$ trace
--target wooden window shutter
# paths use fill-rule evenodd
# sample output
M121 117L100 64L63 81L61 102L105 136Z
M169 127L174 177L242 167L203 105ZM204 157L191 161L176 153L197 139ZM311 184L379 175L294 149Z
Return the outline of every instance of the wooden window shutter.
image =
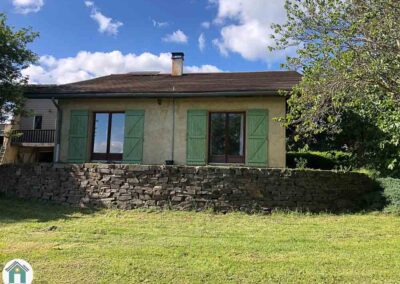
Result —
M268 159L267 155L268 147L268 110L255 109L257 110L247 110L247 148L246 155L247 159L246 164L250 166L268 166Z
M125 112L125 132L124 136L123 157L123 163L138 164L142 163L143 157L144 131L144 122L145 110L130 110Z
M188 110L187 115L187 136L186 159L188 165L206 165L207 145L207 110Z
M68 162L73 163L82 163L86 162L87 157L88 139L88 110L72 110L70 117L69 142L68 151Z

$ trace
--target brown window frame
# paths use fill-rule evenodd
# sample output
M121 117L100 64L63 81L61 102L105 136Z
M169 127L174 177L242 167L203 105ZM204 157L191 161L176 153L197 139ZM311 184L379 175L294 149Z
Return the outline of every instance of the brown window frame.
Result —
M208 113L208 163L216 163L227 164L231 163L244 164L246 159L246 111L213 111ZM229 129L229 114L243 114L243 155L228 155L226 152L228 148L229 144L229 137L227 129ZM211 137L212 133L211 132L211 122L212 124L211 118L212 114L217 114L215 113L225 114L226 118L225 123L225 155L212 155L211 150L212 152Z
M110 153L111 141L112 119L112 114L125 114L125 112L121 111L96 111L98 112L93 112L92 133L91 161L108 161L106 162L115 161L122 161L123 157L123 153ZM108 120L107 141L107 147L106 149L107 153L95 153L94 150L95 131L96 121L96 114L108 114Z

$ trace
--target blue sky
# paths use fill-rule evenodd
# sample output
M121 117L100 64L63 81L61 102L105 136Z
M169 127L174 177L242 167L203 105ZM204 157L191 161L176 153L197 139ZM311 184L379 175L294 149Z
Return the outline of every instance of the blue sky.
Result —
M1 0L0 11L6 13L9 24L18 28L30 26L40 33L40 37L30 47L41 57L38 64L29 68L24 73L30 77L32 83L66 83L114 73L123 73L137 71L154 71L169 72L170 64L168 52L175 51L185 51L185 60L186 72L242 71L277 70L286 53L269 54L267 50L271 22L284 22L285 16L282 0L128 0L95 0L91 1L79 0Z

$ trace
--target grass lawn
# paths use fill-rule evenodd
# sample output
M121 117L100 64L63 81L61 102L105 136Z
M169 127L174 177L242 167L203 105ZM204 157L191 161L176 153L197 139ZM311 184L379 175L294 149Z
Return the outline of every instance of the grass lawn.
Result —
M134 283L138 282L161 283L197 283L204 282L219 283L230 282L253 283L267 282L292 283L400 283L400 216L378 214L354 215L314 215L277 213L270 216L235 214L217 215L212 213L120 211L114 210L86 211L41 203L0 199L0 269L8 261L14 258L23 258L30 262L35 272L35 283Z

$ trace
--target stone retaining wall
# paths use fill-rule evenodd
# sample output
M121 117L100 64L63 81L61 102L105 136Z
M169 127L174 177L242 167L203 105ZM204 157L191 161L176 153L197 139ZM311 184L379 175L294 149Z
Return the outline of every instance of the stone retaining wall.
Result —
M362 196L374 190L374 184L366 175L355 173L337 173L326 171L213 167L160 166L92 164L76 165L51 165L41 164L20 166L8 165L0 166L0 194L22 198L48 200L60 203L84 207L88 206L127 209L147 207L186 209L199 209L212 208L216 210L268 211L272 208L293 209L316 211L332 211L355 210L359 208Z

